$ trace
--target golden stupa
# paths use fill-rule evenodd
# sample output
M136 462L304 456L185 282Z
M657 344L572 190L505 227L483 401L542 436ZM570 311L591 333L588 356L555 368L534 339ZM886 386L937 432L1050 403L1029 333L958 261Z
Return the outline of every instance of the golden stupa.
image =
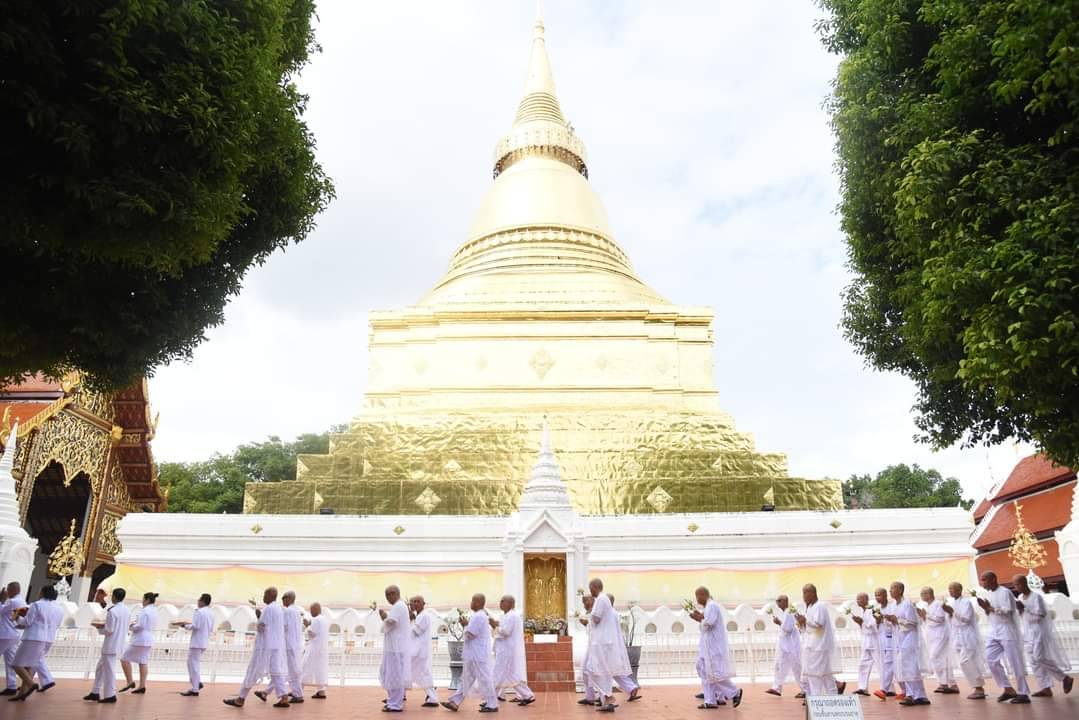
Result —
M296 481L247 484L244 509L248 513L315 513L321 509L360 514L505 514L515 510L539 444L544 417L575 507L584 514L756 511L769 504L778 509L835 509L842 505L839 481L789 478L784 454L756 452L751 436L736 430L732 417L721 410L713 380L712 310L672 304L640 280L611 232L605 209L589 184L585 146L561 113L539 18L535 25L525 91L509 133L497 143L494 155L494 180L445 276L415 306L370 315L368 385L363 407L346 432L332 436L329 455L300 455Z

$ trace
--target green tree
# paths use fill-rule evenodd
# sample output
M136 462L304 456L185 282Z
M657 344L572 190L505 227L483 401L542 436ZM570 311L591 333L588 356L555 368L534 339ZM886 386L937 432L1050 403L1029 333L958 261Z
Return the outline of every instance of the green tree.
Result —
M973 505L973 500L963 500L960 482L954 477L945 479L936 469L924 470L917 465L898 464L887 467L874 477L869 475L852 475L842 486L845 505L849 508L903 508L926 507L954 507L958 505L969 510Z
M0 329L0 386L33 371L55 376L71 366L85 371L93 384L117 388L171 360L189 357L207 328L221 323L227 299L239 292L244 274L279 248L305 239L317 214L333 197L333 188L314 156L314 139L302 119L307 99L293 83L315 49L312 0L236 0L232 2L176 2L172 0L8 0L0 13L0 244L7 300L18 298L24 312L8 313Z
M940 448L956 442L994 444L1012 437L1036 442L1051 458L1071 467L1079 465L1079 152L1076 135L1079 109L1079 0L980 0L820 0L830 16L819 25L827 47L843 56L830 102L841 181L841 221L855 278L846 293L843 324L847 337L874 368L903 373L917 383L916 420L924 440Z
M168 511L198 513L242 513L245 483L250 481L267 482L295 479L297 455L303 453L324 454L329 451L329 437L331 433L342 432L348 425L334 425L329 432L299 435L294 442L284 442L275 435L262 442L243 444L227 455L216 454L206 461L165 463L159 464L159 483L168 490Z

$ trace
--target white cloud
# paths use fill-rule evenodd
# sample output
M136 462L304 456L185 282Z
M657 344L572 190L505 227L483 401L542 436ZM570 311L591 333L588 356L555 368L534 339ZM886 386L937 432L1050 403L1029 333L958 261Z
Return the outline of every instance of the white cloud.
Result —
M723 405L765 450L788 452L792 474L815 477L874 472L893 462L917 462L961 478L969 494L979 495L1021 456L1012 447L934 452L912 441L913 386L903 378L868 372L838 331L846 253L834 211L838 197L828 119L822 107L837 61L821 48L812 26L820 11L811 0L761 3L586 3L555 0L546 4L547 39L562 107L589 147L591 180L606 204L617 236L644 280L677 303L715 307L716 377ZM358 410L365 385L366 312L414 302L441 275L490 179L491 150L512 119L524 78L531 28L532 2L365 2L322 0L318 37L324 49L303 77L320 158L337 185L338 200L324 213L313 236L250 274L246 289L190 363L163 368L150 384L154 402L163 416L154 451L160 460L194 459L272 434L288 437L345 421Z

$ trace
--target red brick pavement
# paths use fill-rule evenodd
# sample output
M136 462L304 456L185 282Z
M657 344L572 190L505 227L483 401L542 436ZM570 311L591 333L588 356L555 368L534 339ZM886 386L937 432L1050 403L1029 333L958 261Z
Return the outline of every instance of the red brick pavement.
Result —
M151 677L148 693L141 696L121 695L117 705L102 705L80 701L89 690L89 681L60 679L57 686L44 694L36 694L24 703L9 703L0 698L0 718L14 720L186 720L227 719L351 720L381 717L382 690L370 687L329 688L327 701L306 700L305 704L277 710L250 697L244 709L227 708L220 700L234 693L237 687L219 683L205 688L199 698L182 698L177 693L185 687L177 683L154 683ZM776 698L763 693L765 685L745 686L745 701L737 711L728 706L712 711L696 710L695 687L682 686L646 687L642 688L643 699L632 704L622 704L615 714L615 718L659 718L666 720L713 718L717 720L735 715L748 720L773 720L804 717L800 702L792 697ZM961 696L934 697L932 707L899 708L894 702L883 703L873 698L862 699L866 719L903 718L925 720L1063 720L1079 718L1079 689L1067 697L1060 694L1050 699L1034 699L1031 706L1000 705L992 701L967 701ZM541 693L536 703L523 709L509 703L495 717L534 720L598 717L594 709L576 705L580 695L562 692ZM456 715L442 708L419 708L422 694L412 691L404 713L391 716L405 718L478 718L476 700L469 698Z

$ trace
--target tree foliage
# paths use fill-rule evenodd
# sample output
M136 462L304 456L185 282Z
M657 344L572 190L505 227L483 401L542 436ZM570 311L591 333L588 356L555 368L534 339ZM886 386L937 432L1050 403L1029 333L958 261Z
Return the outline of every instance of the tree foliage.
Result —
M946 479L935 469L924 470L917 465L898 464L887 467L874 477L869 475L852 475L842 486L845 504L849 508L905 508L928 507L954 507L958 505L969 510L973 505L973 500L963 500L962 489L958 479L951 477Z
M171 360L188 357L208 327L221 323L227 299L238 292L246 271L289 243L302 240L312 228L315 215L332 199L333 189L314 156L314 139L302 119L307 101L292 81L314 51L313 0L237 0L230 2L151 0L8 0L0 16L0 238L8 312L0 329L0 383L16 380L29 371L54 375L76 366L98 385L119 387Z
M845 297L845 334L875 369L902 372L917 383L916 419L924 439L941 448L957 442L994 444L1011 437L1035 441L1053 460L1079 466L1079 150L1075 141L1079 111L1079 0L981 0L820 0L830 15L820 26L827 47L843 55L830 104L836 136L842 189L840 212L855 278Z
M329 450L329 437L331 433L343 431L347 426L339 425L324 433L301 435L291 442L284 442L279 437L271 436L265 441L240 445L231 454L216 454L207 460L192 462L169 462L159 464L159 483L168 490L168 511L196 513L242 513L245 482L269 482L295 479L297 454L326 454Z

